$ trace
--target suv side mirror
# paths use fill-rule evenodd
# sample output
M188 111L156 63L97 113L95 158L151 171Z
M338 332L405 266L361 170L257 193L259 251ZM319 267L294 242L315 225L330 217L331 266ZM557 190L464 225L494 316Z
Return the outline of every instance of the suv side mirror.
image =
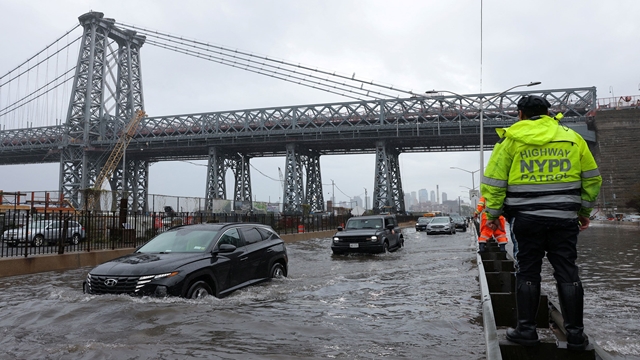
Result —
M391 230L393 230L395 227L395 225L393 224L387 224L386 229Z
M338 226L337 229L337 231L343 231L343 227L342 226Z
M228 253L232 252L236 250L236 246L231 244L221 244L216 252L215 250L214 253L220 252L221 253Z

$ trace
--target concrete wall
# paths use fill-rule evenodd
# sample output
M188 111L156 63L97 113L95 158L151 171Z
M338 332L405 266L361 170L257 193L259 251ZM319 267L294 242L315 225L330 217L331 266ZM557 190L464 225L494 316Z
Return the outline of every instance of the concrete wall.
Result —
M619 110L598 110L594 120L590 125L596 130L597 143L591 148L603 178L603 186L598 200L602 205L605 200L608 207L616 206L619 212L635 212L635 210L627 209L625 204L633 193L633 187L640 184L640 109L623 109Z

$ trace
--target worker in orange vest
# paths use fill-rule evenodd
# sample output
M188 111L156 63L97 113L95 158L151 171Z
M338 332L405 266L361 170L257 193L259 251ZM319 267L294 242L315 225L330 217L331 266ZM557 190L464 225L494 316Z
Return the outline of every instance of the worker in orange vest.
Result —
M485 250L486 242L492 237L494 237L498 243L501 252L507 252L505 247L508 241L505 230L505 218L502 216L500 216L500 227L493 229L487 226L487 219L485 211L484 213L485 205L485 199L483 195L479 200L474 216L476 219L480 213L481 215L480 235L478 239L479 247L479 252L484 252Z

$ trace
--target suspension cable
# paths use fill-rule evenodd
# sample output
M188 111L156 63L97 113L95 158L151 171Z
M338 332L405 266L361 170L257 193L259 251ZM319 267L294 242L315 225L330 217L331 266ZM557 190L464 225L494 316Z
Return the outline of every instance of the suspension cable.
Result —
M37 93L41 90L48 87L52 83L64 76L75 70L75 67L70 69L55 79L51 81L30 93L1 109L0 110L0 116L3 116L18 109L31 102L43 96L49 92L67 82L74 77L69 77L53 87L28 101L24 102L23 101L28 98ZM14 107L11 109L9 108Z
M0 87L4 86L5 85L19 77L32 70L46 61L47 61L52 57L66 48L71 46L72 45L81 38L81 36L77 38L72 42L67 44L66 46L47 57L41 61L26 69L20 73L9 79L0 85ZM15 71L17 69L15 69L11 71ZM6 76L10 73L8 73L4 76Z
M175 47L171 47L160 43L156 43L151 40L145 41L150 44L158 47L163 48L180 53L216 62L233 67L245 70L251 72L269 76L278 79L321 90L358 100L363 100L363 99L328 89L326 89L312 85L301 83L303 82L297 82L284 77L271 74L258 70L253 70L249 68L256 66L247 65L243 65L232 63L234 62L229 63L229 60L216 60L208 59L212 56L187 50L183 50ZM316 85L325 86L329 86L318 83Z
M261 56L238 50L234 50L217 45L213 45L196 40L186 39L183 37L162 33L158 31L143 28L132 25L119 23L122 26L137 30L148 36L162 36L179 40L192 42L201 45L218 49L222 51L228 52L233 54L237 54L251 58L257 58L264 61L273 62L282 65L327 75L343 79L360 83L362 88L366 85L413 95L417 95L414 92L401 89L390 86L377 84L372 81L366 81L355 77L355 73L350 77L332 72L316 69L306 66L292 63L282 60L278 60L265 56ZM285 70L288 71L296 71L294 70Z
M2 76L0 76L0 80L1 80L8 75L21 67L25 64L31 62L29 61L36 57L40 54L45 51L70 33L80 26L80 24L77 24L77 25L60 37L33 56L28 59L21 64L19 65Z
M304 73L300 72L295 69L291 69L283 68L279 65L270 64L264 61L258 61L240 56L236 55L241 53L237 53L227 54L222 51L218 51L180 41L168 39L152 34L148 36L159 38L164 41L166 46L169 47L173 45L166 45L166 42L174 43L193 48L202 50L229 58L236 59L249 63L257 64L261 67L275 68L269 72L275 74L280 74L284 75L282 72L297 74L307 77L330 83L337 84L342 87L346 87L343 90L351 92L360 95L364 95L359 90L366 91L365 96L376 98L391 98L395 96L381 92L367 89L364 89L364 83L358 86L334 80L327 78L323 78L312 73ZM148 43L158 46L156 41L148 40ZM302 81L318 84L321 82L316 82L306 79ZM231 65L221 62L215 61L225 65ZM321 84L323 86L331 87L329 85ZM370 94L382 95L378 97ZM223 61L230 61L232 60L225 59ZM222 59L217 57L212 56L213 58ZM333 88L338 88L334 84ZM189 52L194 50L185 50ZM283 65L283 62L278 63ZM286 64L284 65L291 66Z

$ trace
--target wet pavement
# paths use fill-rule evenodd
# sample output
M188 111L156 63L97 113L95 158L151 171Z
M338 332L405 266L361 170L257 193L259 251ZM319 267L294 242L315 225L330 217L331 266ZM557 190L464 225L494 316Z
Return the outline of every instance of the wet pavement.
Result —
M330 358L369 359L485 359L485 346L481 319L474 237L471 232L448 235L428 236L410 228L404 230L405 248L390 254L331 256L329 238L306 240L288 244L290 276L238 291L223 299L210 297L202 300L138 298L126 296L91 296L82 294L81 283L89 268L4 278L0 278L0 359L321 359ZM640 246L638 229L596 225L580 236L579 258L586 295L585 308L585 331L616 359L640 359ZM553 300L555 293L550 267L545 265L543 287Z
M388 358L484 359L484 340L480 317L479 291L474 249L475 239L470 232L451 235L430 236L405 229L405 248L389 254L335 256L331 254L329 238L307 240L289 244L289 278L265 283L238 291L223 299L209 298L201 300L137 298L126 296L89 296L81 293L81 283L89 268L0 279L0 359L175 359L192 358L215 359L306 359L339 358L363 359Z

